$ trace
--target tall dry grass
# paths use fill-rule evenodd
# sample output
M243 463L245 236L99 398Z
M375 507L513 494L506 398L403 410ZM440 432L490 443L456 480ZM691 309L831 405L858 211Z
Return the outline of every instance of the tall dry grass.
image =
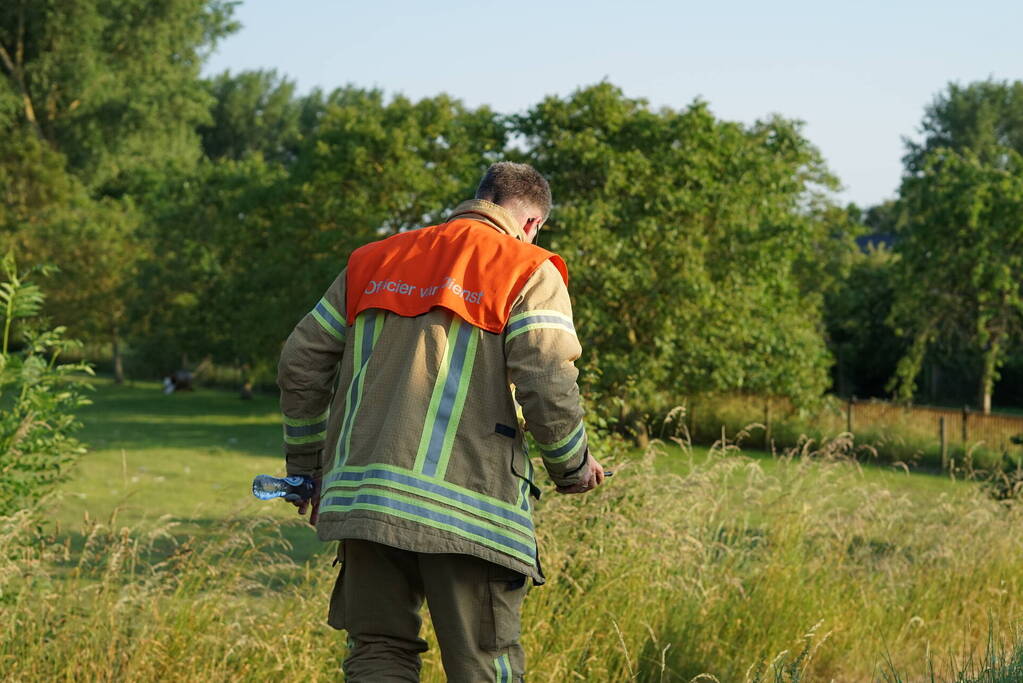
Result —
M730 449L718 447L707 461L694 460L687 476L658 473L654 448L642 460L622 465L608 485L584 497L545 496L539 512L542 558L550 583L530 593L523 618L531 681L628 681L751 680L866 681L897 675L903 680L926 680L930 662L950 676L971 658L979 662L991 637L1010 638L1023 615L1023 512L990 500L972 488L921 504L868 481L841 453L848 444L837 443L811 456L784 462L770 472ZM269 520L230 520L208 538L177 539L169 522L143 530L90 522L80 554L42 532L28 513L4 520L0 529L0 667L7 680L162 681L225 680L337 680L344 638L322 624L333 573L329 552L301 567L288 560ZM424 681L443 681L435 648L425 657Z
M938 418L946 417L947 455L950 469L960 476L972 476L979 470L993 470L1016 466L1023 461L1023 444L1015 443L1012 437L1023 436L1023 421L1017 418L970 413L966 442L962 440L962 411L936 409L877 401L858 401L853 408L852 438L859 457L891 463L897 462L937 469L942 467ZM709 444L720 439L722 428L730 438L754 425L747 442L751 447L783 450L801 446L808 438L817 443L833 440L848 433L847 403L832 396L824 398L815 408L799 410L782 399L770 399L770 434L765 436L765 424L768 420L768 401L762 397L739 395L708 395L691 399L688 414L676 412L662 425L655 425L654 433L674 430L683 423L695 442Z

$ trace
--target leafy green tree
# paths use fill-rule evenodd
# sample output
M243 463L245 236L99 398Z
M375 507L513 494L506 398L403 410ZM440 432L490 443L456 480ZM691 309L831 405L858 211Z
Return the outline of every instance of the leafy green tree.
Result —
M83 180L91 190L118 194L136 171L165 163L192 163L198 156L196 125L208 121L211 99L198 77L205 50L235 26L230 22L231 4L217 0L88 0L76 3L57 0L12 0L0 6L0 66L5 77L0 83L0 126L8 133L26 128L65 156L68 170Z
M303 134L308 131L302 128L310 119L304 115L304 100L295 97L295 83L287 78L279 77L275 71L247 71L236 74L223 73L209 80L207 86L215 101L211 110L212 124L199 127L204 152L211 159L225 158L239 160L250 154L259 153L268 161L291 162L296 159Z
M822 248L824 226L815 216L823 205L818 189L835 184L816 151L800 133L798 124L775 117L749 126L717 120L700 101L683 110L652 110L645 101L627 98L614 86L604 83L580 90L567 98L549 97L515 121L515 130L526 138L530 159L550 178L556 204L547 236L543 238L569 261L578 326L598 393L624 401L626 414L651 405L651 396L670 394L671 398L721 390L761 392L807 401L820 395L827 386L828 353L823 340L819 291L811 291L816 250Z
M191 178L187 175L165 185L163 195L154 200L154 223L145 230L150 257L140 270L140 282L148 297L139 315L147 347L177 349L194 357L210 355L217 361L267 366L275 362L284 337L343 267L351 250L394 232L440 221L457 202L471 196L475 183L491 159L501 158L507 134L501 119L487 108L471 109L444 95L414 102L400 96L387 101L380 92L345 87L325 97L317 93L300 101L302 117L322 107L322 112L303 136L294 162L286 163L257 154L202 164Z
M843 278L827 291L825 299L825 318L830 348L836 359L835 374L835 387L840 396L877 396L882 394L900 359L904 354L905 346L887 324L894 298L894 269L897 258L889 247L870 244L865 252L853 251Z
M980 162L998 165L1005 162L1004 150L1011 149L1023 154L1023 81L1007 82L990 79L964 85L950 83L945 91L938 94L926 109L920 131L923 137L920 141L906 139L907 153L903 160L908 175L918 175L924 171L931 153L945 148L962 153L969 149Z
M1011 344L1023 330L1023 156L1008 147L992 157L998 162L986 162L969 150L959 153L945 147L933 149L920 173L905 177L901 193L908 217L895 248L899 254L896 294L890 321L912 342L891 384L907 400L914 394L916 379L928 349L941 345L965 348L979 358L978 403L985 412L990 412L992 391Z
M0 6L0 180L7 181L0 193L0 243L17 246L24 258L63 265L47 308L81 337L112 342L115 371L120 379L120 349L134 268L141 255L136 234L142 215L133 196L142 196L164 180L167 170L192 167L201 154L196 126L207 121L212 100L199 79L199 66L207 48L230 29L231 4L213 0L170 0L154 3L137 0L91 0L75 2L13 0Z
M65 364L59 362L59 354L78 345L64 336L65 328L39 329L36 324L44 299L42 291L29 280L32 273L19 273L12 253L8 253L0 265L6 280L0 284L0 322L3 326L0 344L0 482L0 517L32 505L66 475L68 467L84 450L73 435L80 426L74 415L76 409L87 403L82 393L83 385L67 381L71 372L92 372L85 363ZM16 335L21 337L20 349L14 343Z
M899 224L896 251L901 255L896 305L890 322L912 343L890 384L905 399L916 392L916 377L929 354L955 359L955 365L977 367L977 405L989 410L992 390L1005 354L1014 344L1012 307L1016 296L1002 292L1004 273L1016 273L1010 247L1013 237L1013 185L1019 179L1019 156L1023 151L1023 83L989 80L962 85L951 83L925 110L919 142L907 140L906 169L898 203Z

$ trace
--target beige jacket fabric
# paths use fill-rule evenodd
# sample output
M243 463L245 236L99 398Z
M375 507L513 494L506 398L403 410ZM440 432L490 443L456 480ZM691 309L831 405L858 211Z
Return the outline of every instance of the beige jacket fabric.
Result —
M557 486L577 484L588 455L574 362L582 352L573 325L568 289L556 267L547 261L536 270L515 299L505 330L498 335L475 328L441 307L411 318L376 309L363 311L349 328L346 323L344 270L292 332L283 348L278 371L288 473L322 477L318 535L322 540L363 539L417 552L470 554L543 581L531 516L532 500L540 495L516 412L517 403L537 444L546 470ZM514 239L526 239L506 209L489 202L474 200L460 204L450 218L476 219Z

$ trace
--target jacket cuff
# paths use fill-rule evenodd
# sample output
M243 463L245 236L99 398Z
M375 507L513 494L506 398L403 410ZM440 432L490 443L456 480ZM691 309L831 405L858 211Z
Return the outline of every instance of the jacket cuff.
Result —
M589 459L588 445L583 451L578 464L571 469L559 472L556 474L548 470L552 480L557 487L564 488L573 486L581 481L584 468L588 463Z
M305 476L315 479L321 474L320 470L319 453L313 452L306 452L304 453L288 453L286 456L286 472L288 476Z

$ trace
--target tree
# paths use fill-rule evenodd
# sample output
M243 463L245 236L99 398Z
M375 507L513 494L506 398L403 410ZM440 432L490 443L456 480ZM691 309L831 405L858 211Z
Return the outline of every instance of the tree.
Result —
M89 0L71 3L58 0L12 0L0 6L0 66L5 77L0 85L0 125L6 134L25 128L67 158L67 168L96 193L120 194L135 172L156 166L194 162L199 153L196 125L208 121L211 98L197 76L206 50L219 38L235 28L230 21L231 5L220 0Z
M246 71L235 75L225 72L207 81L207 86L215 102L211 111L212 123L199 127L204 153L211 159L225 158L239 160L250 154L260 153L267 161L290 163L296 159L301 138L310 131L303 128L310 120L304 113L304 99L295 98L295 82L278 76L276 71Z
M528 158L550 178L556 204L545 240L569 262L578 328L583 339L592 389L625 402L627 413L651 407L656 394L677 396L724 390L762 392L807 401L820 395L827 386L828 353L823 341L819 294L804 285L814 277L799 264L810 264L822 242L822 225L814 216L820 201L815 188L834 184L816 151L800 134L798 124L775 118L748 126L717 120L700 101L681 111L651 109L645 101L626 98L617 87L604 83L580 90L565 99L549 97L514 122L528 144Z
M343 268L351 251L364 243L404 230L440 221L460 201L471 196L475 183L491 159L502 158L507 131L498 116L487 108L471 109L444 95L413 102L400 96L387 101L380 92L343 88L323 97L317 93L301 100L302 116L308 116L295 160L285 163L258 154L244 155L240 162L226 158L201 164L196 171L165 184L163 195L154 200L154 220L144 236L151 258L143 265L139 279L148 296L140 312L141 332L149 348L174 348L224 362L271 366L288 332ZM309 115L322 107L322 116Z
M840 395L877 396L882 394L906 348L887 324L894 297L893 274L897 258L890 248L870 243L865 252L853 251L841 279L827 291L825 298L825 317L830 349L836 358L835 377L836 390Z
M912 343L889 384L906 400L915 393L916 378L928 353L958 354L962 365L974 360L977 370L977 402L985 411L990 409L991 393L1016 325L1013 310L1019 295L1004 278L1019 273L1011 248L1018 236L1018 224L1011 215L1016 206L1015 193L1020 174L1019 156L1023 151L1023 83L988 80L964 85L950 84L924 111L921 141L906 141L905 173L896 210L901 226L897 231L896 252L901 255L895 304L890 321Z
M140 253L135 235L142 216L134 196L145 195L168 171L191 167L201 155L196 126L208 120L210 97L197 77L206 48L231 29L230 4L216 0L91 0L75 2L13 0L0 6L0 179L9 181L0 198L0 242L17 247L24 258L63 265L47 307L80 336L111 341L115 371L120 380L120 351L132 275Z
M1023 332L1023 155L1004 147L995 165L966 150L961 154L946 148L932 149L920 173L905 178L901 193L909 219L899 234L896 296L891 317L893 325L912 342L890 385L906 400L915 392L915 382L928 349L941 345L967 349L979 357L978 403L986 413L990 411L992 391L1012 340Z
M918 175L923 172L931 153L944 148L962 153L969 149L980 162L998 165L1005 161L1004 150L1011 149L1023 154L1023 81L997 81L989 79L964 85L950 83L946 91L938 94L926 109L920 131L924 137L921 141L905 140L907 151L903 161L908 175Z

